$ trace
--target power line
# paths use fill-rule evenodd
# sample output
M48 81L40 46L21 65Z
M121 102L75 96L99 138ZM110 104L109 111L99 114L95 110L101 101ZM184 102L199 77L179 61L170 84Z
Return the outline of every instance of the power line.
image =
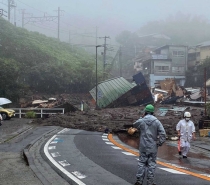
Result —
M44 13L47 13L43 11L42 11L31 6L19 0L15 0L29 7ZM49 14L48 13L48 15L49 15Z

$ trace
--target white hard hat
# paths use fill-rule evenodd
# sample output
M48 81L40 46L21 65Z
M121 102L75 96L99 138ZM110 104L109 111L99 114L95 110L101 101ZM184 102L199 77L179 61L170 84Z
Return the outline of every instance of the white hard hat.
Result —
M189 112L185 112L184 115L185 118L191 118L191 113Z

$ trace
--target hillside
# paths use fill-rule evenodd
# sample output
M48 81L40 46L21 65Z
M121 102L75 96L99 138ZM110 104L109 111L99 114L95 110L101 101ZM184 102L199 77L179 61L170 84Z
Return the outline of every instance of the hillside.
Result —
M0 96L5 96L10 99L14 100L21 96L34 92L56 93L63 92L86 92L90 90L95 82L95 58L81 49L77 48L72 48L68 43L60 42L57 39L51 38L37 32L31 32L21 28L16 27L0 17L0 61L1 65L0 72L1 76L0 81Z

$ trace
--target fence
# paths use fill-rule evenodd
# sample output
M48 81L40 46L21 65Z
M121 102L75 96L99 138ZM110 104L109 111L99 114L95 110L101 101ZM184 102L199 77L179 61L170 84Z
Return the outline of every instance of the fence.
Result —
M22 116L24 116L27 112L32 111L36 113L36 115L39 115L39 117L43 118L44 115L48 116L46 115L59 114L64 114L64 108L10 108L14 110L15 110L15 116L20 115L17 117L22 118Z

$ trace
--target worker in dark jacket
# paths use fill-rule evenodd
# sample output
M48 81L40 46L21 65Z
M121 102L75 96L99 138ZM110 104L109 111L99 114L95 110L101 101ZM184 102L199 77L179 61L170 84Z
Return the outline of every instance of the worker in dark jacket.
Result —
M150 104L145 107L143 117L142 117L135 122L133 123L133 127L138 129L140 132L140 140L139 151L140 155L139 158L137 174L136 173L137 180L135 184L136 185L142 185L143 183L144 178L146 169L147 167L147 185L155 185L154 180L156 164L156 160L158 148L160 146L165 142L166 138L166 134L162 124L161 123L153 114L154 112L154 106Z

